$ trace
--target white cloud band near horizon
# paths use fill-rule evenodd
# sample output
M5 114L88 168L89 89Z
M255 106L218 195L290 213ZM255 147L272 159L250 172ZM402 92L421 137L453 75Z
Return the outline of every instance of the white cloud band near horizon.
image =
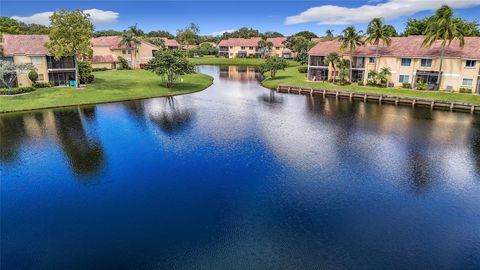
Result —
M90 18L91 22L95 25L107 25L116 22L119 16L119 13L112 11L108 11L97 9L90 9L82 11L89 14L90 14ZM53 11L47 12L37 13L30 16L13 16L10 18L29 24L38 24L48 26L50 25L50 16L53 15Z
M231 33L235 31L235 29L225 29L227 30L222 30L213 32L209 34L206 35L208 36L220 36L224 34L225 33Z
M382 17L387 20L391 20L406 16L410 16L422 11L436 10L443 5L447 5L458 9L476 6L480 6L480 0L389 0L385 2L376 4L368 4L353 8L331 5L325 5L311 8L297 15L287 17L285 23L289 25L315 22L321 25L342 25L356 23L365 23L376 17Z

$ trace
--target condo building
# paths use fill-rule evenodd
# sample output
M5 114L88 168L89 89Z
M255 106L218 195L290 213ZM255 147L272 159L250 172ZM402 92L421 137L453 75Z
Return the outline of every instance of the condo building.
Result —
M258 42L262 39L259 37L255 37L253 38L230 38L219 42L218 47L220 57L231 58L260 57L261 53L258 48ZM271 49L270 55L274 55L280 57L286 58L290 58L294 57L294 53L286 47L283 43L286 39L285 37L279 37L277 38L267 38L267 41L271 42L274 45Z
M461 88L471 89L473 93L480 93L480 37L466 37L464 47L460 48L458 40L454 40L444 51L443 65L440 71L441 41L437 41L430 48L422 47L424 36L410 36L406 37L393 37L390 46L380 44L378 51L378 59L376 55L376 46L368 44L356 48L354 53L351 57L348 48L343 51L340 47L341 43L337 40L319 42L309 51L308 68L308 79L312 81L326 81L334 78L334 66L323 63L325 56L332 52L338 53L341 57L351 60L352 64L351 76L353 82L360 82L367 83L369 72L376 69L377 73L385 67L390 69L391 74L388 85L390 87L398 87L408 82L414 89L419 82L427 83L427 89L435 89L439 76L441 76L439 90L457 91ZM338 74L338 67L335 72Z

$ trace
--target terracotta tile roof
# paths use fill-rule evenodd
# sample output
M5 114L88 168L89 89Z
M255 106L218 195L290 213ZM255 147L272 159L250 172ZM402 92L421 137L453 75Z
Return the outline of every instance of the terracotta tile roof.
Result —
M47 49L44 45L49 39L47 35L17 35L3 34L3 54L6 56L11 56L20 54L29 55L48 55L49 53Z
M218 45L219 46L238 46L253 47L257 46L258 42L262 39L259 37L256 37L252 38L230 38L226 40L222 40Z
M161 38L164 40L165 46L170 47L179 47L181 46L175 39Z
M425 57L439 57L441 53L441 41L438 41L429 48L422 47L424 36L410 36L406 37L396 37L392 38L392 42L390 47L380 45L379 52L379 56L408 57L416 58ZM480 59L480 37L465 37L465 45L463 49L460 48L458 40L454 40L450 46L445 49L445 56L448 57L470 59ZM336 52L340 53L340 43L337 39L332 41L323 41L316 44L309 52L310 54L317 55L325 55L331 52ZM355 56L375 56L376 45L368 45L356 48ZM349 51L345 51L342 53L348 55Z
M116 62L113 57L112 55L94 55L92 59L92 63L96 64L97 63L111 63Z
M198 45L186 45L185 44L184 49L189 50L198 48Z
M121 47L119 45L121 41L121 37L119 36L103 36L101 37L92 38L91 41L92 46L104 46L109 47L112 49L116 49Z
M284 47L283 42L287 39L284 37L278 37L274 38L267 38L267 41L272 42L273 46L276 47Z

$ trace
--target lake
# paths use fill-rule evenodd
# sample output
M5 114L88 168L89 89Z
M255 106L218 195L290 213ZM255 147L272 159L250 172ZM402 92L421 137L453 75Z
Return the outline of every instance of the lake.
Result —
M215 77L214 85L204 91L184 96L0 115L1 237L1 269L426 269L480 269L480 116L356 101L275 93L260 86L254 68L203 66L199 70Z

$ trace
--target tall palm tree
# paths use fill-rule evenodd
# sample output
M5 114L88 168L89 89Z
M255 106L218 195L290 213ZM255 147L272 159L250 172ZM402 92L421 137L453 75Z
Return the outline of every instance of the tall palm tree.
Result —
M350 53L350 63L349 76L351 82L352 80L352 68L353 56L355 52L357 46L359 46L363 45L361 31L357 32L354 26L349 26L342 31L342 35L338 38L341 43L340 49L343 50L349 49Z
M133 25L128 28L128 30L124 30L122 34L122 38L119 45L125 45L128 49L132 51L131 58L131 62L132 68L135 68L135 61L138 50L138 47L141 43L141 38L143 34L143 31L138 28L137 25Z
M332 53L327 54L323 60L324 64L329 65L331 65L333 70L333 83L335 83L336 75L336 67L340 60L340 59L339 55L335 52L330 52Z
M460 48L464 48L464 34L462 29L458 21L454 19L453 14L453 9L446 5L442 5L436 12L428 21L427 27L425 31L425 35L424 40L422 46L427 47L431 47L437 40L441 40L441 45L440 43L441 51L439 73L436 84L435 89L438 90L440 86L442 74L443 60L444 59L445 47L449 47L451 43L454 39L458 39Z
M384 45L391 46L391 39L392 33L391 29L384 24L383 18L373 18L369 23L367 29L367 38L364 42L371 44L376 45L375 64L375 71L377 71L378 60L379 50L379 45L382 41Z

